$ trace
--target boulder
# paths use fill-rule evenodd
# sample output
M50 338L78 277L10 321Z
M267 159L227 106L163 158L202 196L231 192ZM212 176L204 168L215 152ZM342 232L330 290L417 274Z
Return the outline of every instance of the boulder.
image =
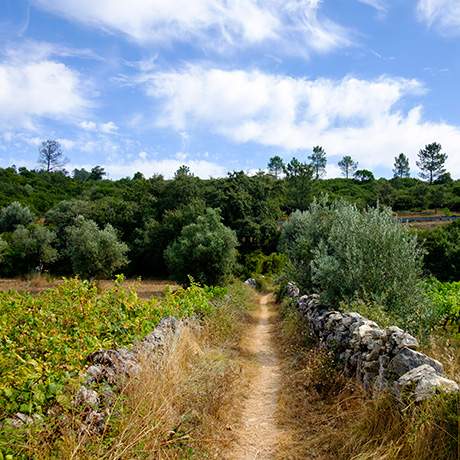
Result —
M248 279L243 283L253 288L257 288L257 283L255 279L254 278L250 278Z
M408 348L403 348L393 357L388 366L388 371L399 378L404 374L419 366L426 365L431 366L439 374L443 374L443 367L440 362L421 353Z
M459 387L457 383L438 374L437 370L430 365L424 364L409 371L401 376L394 384L395 391L399 398L403 397L403 395L413 395L416 401L422 401L429 398L439 392L448 393L459 392Z
M388 327L386 331L387 337L388 347L388 351L397 350L404 348L417 349L419 345L417 339L408 333L396 326Z
M299 289L294 282L288 282L286 288L286 295L291 298L295 298L299 297L300 293L300 291Z

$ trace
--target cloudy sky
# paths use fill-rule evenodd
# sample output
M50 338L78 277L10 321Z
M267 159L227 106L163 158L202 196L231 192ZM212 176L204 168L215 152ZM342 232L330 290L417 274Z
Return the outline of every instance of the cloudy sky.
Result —
M415 159L419 149L429 142L439 141L449 156L448 167L455 177L460 177L460 1L453 0L0 0L0 165L36 166L38 144L45 138L59 139L70 161L67 169L103 165L113 179L142 171L147 177L157 172L169 176L183 163L201 177L220 176L231 170L253 171L266 166L269 157L278 154L288 160L293 156L305 160L314 145L322 145L328 153L328 177L337 175L336 162L346 153L380 176L390 176L395 154L406 152L416 175Z

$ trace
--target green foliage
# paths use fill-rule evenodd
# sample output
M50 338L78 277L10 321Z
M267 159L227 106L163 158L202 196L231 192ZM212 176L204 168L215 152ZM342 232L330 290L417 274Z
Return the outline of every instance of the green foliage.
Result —
M208 314L212 309L210 302L215 296L221 296L223 292L199 287L193 282L188 289L168 290L162 299L141 300L134 291L122 287L122 276L111 289L99 294L96 284L76 279L65 280L59 287L34 295L22 292L0 292L0 367L3 371L0 386L0 418L19 411L26 413L44 413L53 402L65 404L65 387L77 381L87 356L96 350L115 348L131 344L151 332L163 317L172 316L179 318Z
M279 251L287 255L287 261L286 270L288 278L296 283L303 293L312 290L312 278L311 265L314 255L314 250L327 235L332 222L333 217L330 209L328 205L328 198L325 195L318 200L314 200L307 212L295 211L284 224L280 238Z
M303 163L294 158L286 165L285 170L287 190L286 199L288 207L293 210L306 210L311 200L313 168L310 164Z
M8 243L5 241L0 237L0 265L3 261L8 248Z
M358 163L353 160L351 156L347 155L346 154L338 163L338 165L346 179L348 179L350 175L354 173L358 167Z
M459 329L460 333L460 282L441 282L432 277L427 283L427 291L435 307L440 322L441 322L445 325L449 324L456 325Z
M285 225L281 239L281 248L285 250L290 262L290 272L294 277L293 279L304 291L313 287L321 292L325 300L336 304L345 300L350 301L357 298L382 305L392 315L400 318L400 323L413 332L422 333L420 327L432 327L433 321L429 304L425 299L423 285L421 278L422 268L422 252L417 243L416 237L394 220L391 211L387 209L371 209L360 211L354 205L343 202L335 202L329 205L324 200L318 203L314 203L308 212L294 214ZM418 322L423 315L422 324Z
M241 276L246 279L255 275L267 275L271 276L280 274L284 268L286 263L286 258L284 254L277 253L273 253L269 255L265 255L261 250L244 255L242 261L243 268Z
M140 174L114 181L101 178L102 169L95 166L96 177L90 179L91 171L77 170L72 178L63 172L32 171L25 168L0 168L0 208L8 206L15 202L22 203L37 217L37 221L56 234L57 238L53 245L59 254L59 259L47 267L53 274L68 275L72 274L72 264L66 251L67 243L66 228L73 225L75 218L80 215L95 222L101 230L109 223L117 232L118 238L129 246L130 262L126 269L129 275L168 276L163 256L164 251L179 235L183 227L192 223L209 208L220 209L224 225L236 232L242 261L245 255L260 250L266 255L276 251L282 221L294 210L306 210L314 198L326 193L332 198L345 200L355 204L360 209L381 204L392 206L394 210L422 210L428 207L447 208L453 213L460 210L460 181L449 181L441 176L431 185L414 178L405 178L368 180L368 175L357 176L358 180L336 179L312 180L316 173L311 165L294 159L285 166L285 176L280 174L281 160L274 163L277 169L268 174L259 173L251 177L240 171L218 179L202 180L192 175L187 168L181 168L170 181L157 174L148 179ZM1 232L13 232L15 226L22 223L26 227L32 222L29 217L24 220L16 219ZM11 276L21 274L11 266L8 272ZM443 270L448 277L450 271L447 265Z
M17 226L20 225L26 226L33 222L34 216L28 207L22 205L18 202L12 202L11 204L5 207L0 210L0 232L9 232L14 231Z
M270 159L268 165L268 171L277 178L283 173L285 167L283 159L279 156L275 156L271 158Z
M447 159L447 155L441 152L442 146L435 142L425 146L425 148L419 151L417 165L421 169L420 177L428 180L431 185L438 177L439 177L447 173L444 167Z
M221 222L221 218L218 211L208 208L203 216L198 217L197 222L186 226L182 229L179 237L165 250L165 258L169 268L175 279L183 283L187 281L189 275L200 282L207 284L221 284L232 274L236 259L236 253L237 239L235 233Z
M308 158L311 162L311 166L313 167L315 179L317 180L325 174L325 170L327 162L326 153L324 149L320 146L314 146L312 154Z
M426 270L432 275L443 281L460 281L460 222L456 221L445 227L439 227L433 230L418 231L418 236L422 243L425 249L425 255L424 259Z
M410 177L410 171L409 160L405 154L400 152L399 156L395 157L394 167L393 172L395 178L406 178Z
M119 241L115 229L108 223L104 229L100 229L94 221L84 219L81 215L75 219L74 224L66 228L67 240L67 249L72 265L74 273L84 277L97 277L108 278L118 269L126 265L128 261L126 254L128 251L128 246L124 243Z
M5 275L22 274L27 274L33 271L42 272L47 265L53 262L58 258L58 251L53 247L56 237L55 233L51 231L42 225L36 224L32 224L27 227L20 225L13 232L8 234L4 234L8 244L8 249L5 254L5 266L2 271Z
M362 169L356 171L353 176L356 181L363 183L372 181L376 180L372 172L368 170L364 169Z

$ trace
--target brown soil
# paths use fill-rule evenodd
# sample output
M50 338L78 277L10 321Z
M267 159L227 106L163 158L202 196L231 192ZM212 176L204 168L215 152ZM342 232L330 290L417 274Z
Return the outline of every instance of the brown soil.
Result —
M250 376L250 385L245 399L242 403L242 414L241 421L237 427L237 440L233 449L225 458L237 460L270 459L275 457L280 432L275 418L277 410L277 403L280 386L280 363L275 344L275 335L274 326L278 317L278 313L273 303L270 295L260 297L259 306L252 314L252 318L255 324L248 332L242 342L242 367Z
M38 294L44 290L56 287L62 283L62 279L58 278L48 278L45 276L36 276L26 280L17 278L5 279L0 279L0 292L12 290L23 291L33 294ZM148 299L154 296L156 297L161 296L166 288L177 289L177 284L172 281L162 280L126 280L123 285L128 288L134 288L139 296L144 299ZM96 282L100 289L105 290L110 289L115 283L111 280L97 280Z

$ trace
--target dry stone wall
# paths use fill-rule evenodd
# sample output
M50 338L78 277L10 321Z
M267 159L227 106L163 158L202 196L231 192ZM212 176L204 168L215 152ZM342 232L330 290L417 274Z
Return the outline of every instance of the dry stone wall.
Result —
M396 326L383 329L376 323L365 318L357 313L346 313L334 310L321 303L317 295L307 295L298 297L298 289L290 282L286 293L296 300L299 311L308 324L312 335L319 341L320 345L333 352L337 360L349 376L353 376L371 391L391 390L401 399L404 395L414 396L417 401L425 400L438 392L459 392L458 383L445 378L442 363L416 350L419 345L416 338Z
M184 327L192 325L193 320L179 320L172 317L168 317L161 320L157 327L141 341L133 345L132 349L122 348L111 350L99 350L88 356L87 360L90 365L86 369L83 383L74 399L74 404L82 409L83 421L81 429L85 431L99 431L103 429L105 420L110 412L116 397L115 393L117 388L124 384L127 378L134 376L140 371L140 361L142 357L160 353L170 344L172 340L179 337Z

